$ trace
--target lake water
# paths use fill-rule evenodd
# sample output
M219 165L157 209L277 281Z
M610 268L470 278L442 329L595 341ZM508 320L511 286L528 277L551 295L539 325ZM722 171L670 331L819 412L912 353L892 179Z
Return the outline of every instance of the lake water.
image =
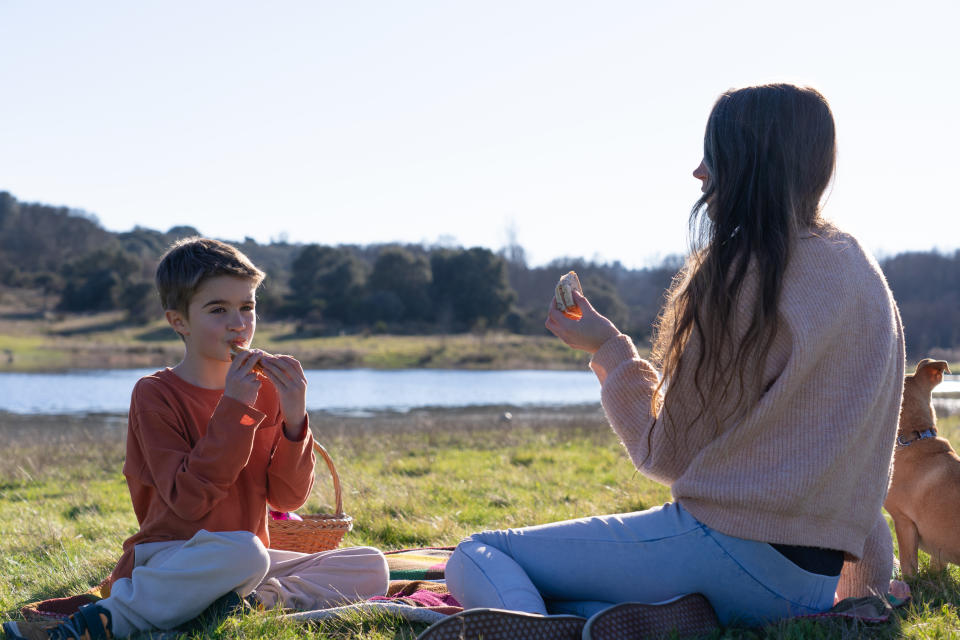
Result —
M591 371L552 371L530 370L495 371L433 370L307 370L307 409L351 413L382 410L404 411L419 407L451 407L480 405L551 406L599 402L599 383ZM23 414L95 413L126 413L135 381L155 369L131 369L127 370L88 370L57 373L0 373L0 411Z
M592 403L599 402L599 384L591 371L553 371L531 370L497 371L431 370L398 370L388 371L356 369L352 370L307 370L307 406L308 410L350 413L385 410L405 411L420 407L449 407L486 405L551 406ZM100 413L126 413L133 384L142 376L153 372L152 368L126 370L88 370L57 373L0 373L0 411L22 414ZM960 375L950 375L936 388L938 411L960 411Z

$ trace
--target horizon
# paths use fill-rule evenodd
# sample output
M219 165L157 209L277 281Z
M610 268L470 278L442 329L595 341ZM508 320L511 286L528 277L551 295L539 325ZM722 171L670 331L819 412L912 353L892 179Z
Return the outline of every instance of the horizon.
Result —
M627 265L615 259L607 261L576 255L556 256L545 262L538 264L532 264L526 259L524 264L529 270L547 267L556 262L569 263L580 261L595 267L613 267L617 265L631 271L662 268L666 266L673 268L675 260L685 258L686 254L676 253L661 256L659 260L639 265ZM453 243L453 238L441 238L432 242L394 241L328 244L324 246L367 248L397 246L416 246L426 251L451 248L471 249L479 246L505 256L509 253L509 246L495 247L486 247L464 243ZM27 201L18 199L15 195L0 187L0 193L6 192L21 204L42 206L67 209L69 215L79 216L89 220L108 232L118 234L135 232L139 228L164 234L174 227L162 228L154 228L139 224L129 229L120 230L106 229L94 213L62 204ZM259 246L286 245L293 247L302 247L312 244L324 245L324 243L300 242L284 238L272 238L264 243L252 237L236 238L227 238L204 234L201 229L195 229L202 236L211 238L239 246L252 239ZM960 251L960 246L954 248L908 249L891 253L874 253L875 259L879 262L908 253L928 253L948 257Z
M700 187L691 174L700 159L705 118L718 94L731 87L781 80L818 87L830 102L838 125L838 173L823 212L880 259L909 251L951 252L960 247L953 185L960 170L960 87L947 79L955 76L952 26L960 21L960 5L946 1L914 3L907 9L857 1L839 6L820 0L799 8L749 0L722 7L704 0L673 6L616 1L593 7L536 0L506 5L448 4L433 0L411 5L348 6L296 2L280 10L248 2L127 4L113 0L92 8L56 1L56 22L48 5L0 3L0 75L11 98L0 103L0 187L21 201L84 211L111 232L190 225L205 235L237 242L248 236L263 245L284 237L296 244L452 244L500 249L515 240L535 267L565 256L641 269L687 253L687 219Z

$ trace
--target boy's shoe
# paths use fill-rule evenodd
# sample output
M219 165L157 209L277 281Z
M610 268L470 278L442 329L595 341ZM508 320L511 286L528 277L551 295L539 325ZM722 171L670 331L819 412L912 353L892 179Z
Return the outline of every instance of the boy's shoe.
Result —
M477 608L466 610L435 623L418 636L419 640L581 640L582 631L586 622L586 618L570 615L541 615L498 609Z
M625 640L637 638L684 637L709 634L720 627L715 612L707 599L698 592L681 597L671 602L656 605L636 603L623 603L615 605L596 614L589 619L583 631L583 640Z
M114 638L111 628L112 620L110 611L94 603L80 607L78 611L60 623L40 622L12 621L2 624L6 640L110 640Z

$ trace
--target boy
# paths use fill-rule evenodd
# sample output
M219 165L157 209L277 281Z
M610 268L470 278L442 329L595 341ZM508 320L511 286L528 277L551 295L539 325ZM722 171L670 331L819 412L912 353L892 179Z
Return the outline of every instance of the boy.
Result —
M259 605L315 609L386 593L388 573L384 556L375 548L357 547L310 554L268 549L267 508L292 511L305 503L313 484L314 457L305 408L306 381L300 363L290 356L271 356L254 349L232 359L231 347L248 347L256 326L255 292L265 275L240 252L227 244L204 238L188 238L171 246L157 268L156 282L167 321L185 343L185 355L179 364L140 379L132 394L124 470L140 530L124 543L124 552L111 576L110 597L85 607L55 628L44 630L30 623L13 622L3 625L8 638L113 638L151 629L172 629L195 617L216 601L254 601Z

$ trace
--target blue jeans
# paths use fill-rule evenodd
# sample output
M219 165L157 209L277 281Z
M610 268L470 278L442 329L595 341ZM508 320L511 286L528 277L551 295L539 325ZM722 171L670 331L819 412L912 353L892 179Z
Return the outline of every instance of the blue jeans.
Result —
M466 608L491 607L538 613L569 613L586 617L619 602L661 603L691 593L700 592L711 602L721 623L761 624L792 616L822 612L832 607L838 579L804 571L766 543L732 537L718 532L695 519L680 504L671 503L645 511L580 519L524 528L481 532L461 542L445 567L449 590Z

